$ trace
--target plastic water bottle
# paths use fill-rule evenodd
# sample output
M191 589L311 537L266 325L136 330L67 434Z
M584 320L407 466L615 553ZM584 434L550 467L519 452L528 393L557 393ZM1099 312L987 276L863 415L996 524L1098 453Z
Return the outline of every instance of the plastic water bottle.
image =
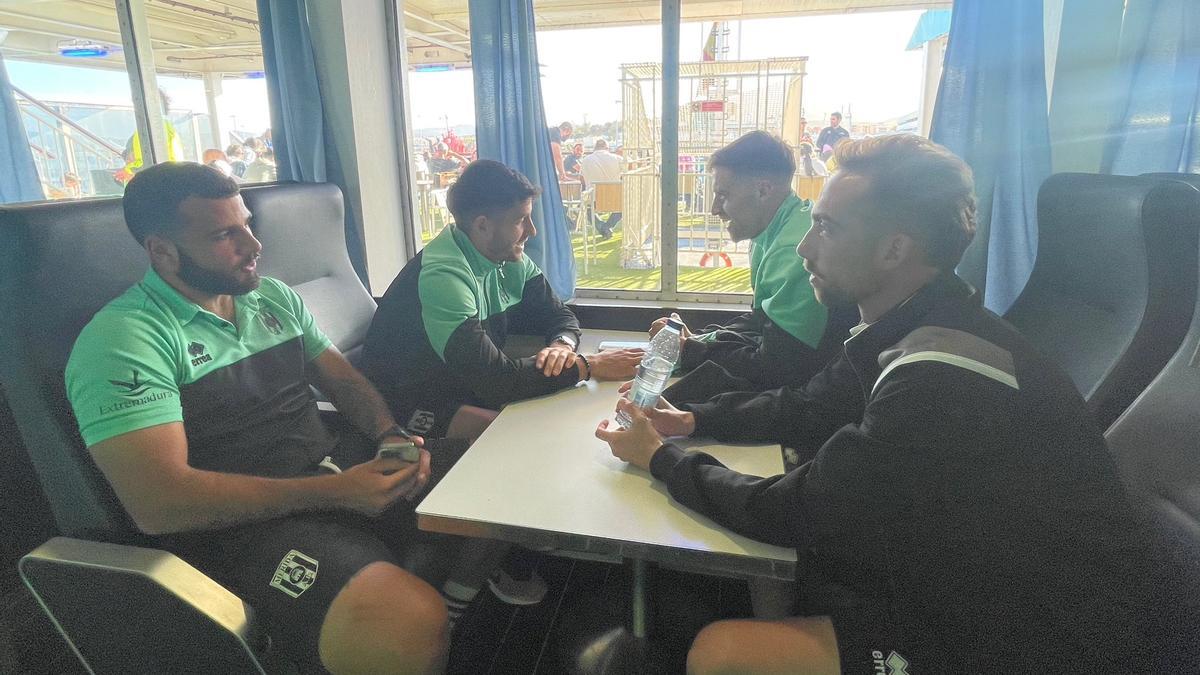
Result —
M680 338L682 323L674 319L669 319L664 327L652 338L637 370L630 397L633 404L644 410L654 408L674 369L680 354ZM631 418L623 412L619 412L615 419L621 427L626 428L632 424Z

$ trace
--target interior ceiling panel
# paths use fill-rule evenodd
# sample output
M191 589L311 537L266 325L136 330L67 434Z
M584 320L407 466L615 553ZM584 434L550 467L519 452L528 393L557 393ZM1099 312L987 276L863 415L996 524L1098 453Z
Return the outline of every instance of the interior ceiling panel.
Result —
M157 71L181 74L213 72L244 73L262 70L256 0L145 0ZM9 30L0 50L11 58L80 65L81 60L59 56L60 45L73 39L117 48L107 57L87 59L88 65L117 68L125 67L112 0L0 0L0 31ZM469 64L469 29L466 0L401 0L411 61L415 65L434 63ZM770 17L908 9L949 8L952 2L923 0L683 0L682 14L685 21ZM660 19L660 0L534 0L535 14L540 29L561 29L657 23Z

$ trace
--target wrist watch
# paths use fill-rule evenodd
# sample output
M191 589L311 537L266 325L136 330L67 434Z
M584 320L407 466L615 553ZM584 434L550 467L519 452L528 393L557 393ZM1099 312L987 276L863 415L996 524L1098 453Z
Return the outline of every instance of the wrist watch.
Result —
M395 424L382 432L376 437L375 442L376 446L380 445L384 440L384 439L392 436L396 436L407 439L412 436L404 428L397 424Z
M554 338L552 342L560 342L569 346L572 351L576 350L578 345L576 339L571 334L561 334Z

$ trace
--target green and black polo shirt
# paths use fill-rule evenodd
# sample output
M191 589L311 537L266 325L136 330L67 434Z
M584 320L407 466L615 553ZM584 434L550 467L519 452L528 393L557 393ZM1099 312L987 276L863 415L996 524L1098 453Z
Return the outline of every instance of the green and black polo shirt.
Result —
M707 326L701 334L685 342L679 365L688 371L709 360L718 364L731 375L747 380L753 389L767 389L785 385L801 386L830 359L846 337L845 328L854 324L840 316L831 323L829 311L817 301L802 259L795 250L811 227L812 202L800 199L793 193L784 200L766 229L752 240L750 264L753 299L752 311L725 325Z
M495 263L483 256L460 229L449 225L406 265L382 298L364 345L363 368L390 404L399 421L418 433L444 431L455 410L464 403L497 409L506 403L548 393L576 384L578 369L568 369L556 377L544 377L531 358L511 359L501 351L509 334L539 335L549 344L559 335L570 335L578 342L580 331L575 316L555 295L540 270L526 255L516 262Z
M295 292L280 281L264 277L259 288L235 299L236 325L200 307L177 292L151 268L142 281L102 308L84 329L75 343L66 370L67 393L86 445L90 446L121 434L166 423L183 422L188 440L188 464L206 470L283 477L304 473L330 452L335 442L320 421L306 372L307 364L331 345Z

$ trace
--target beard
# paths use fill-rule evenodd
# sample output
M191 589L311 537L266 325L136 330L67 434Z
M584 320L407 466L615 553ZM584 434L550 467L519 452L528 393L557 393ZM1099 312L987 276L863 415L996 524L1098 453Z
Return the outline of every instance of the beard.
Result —
M178 249L179 263L178 277L184 282L197 290L214 295L243 295L257 288L260 284L260 277L255 271L248 281L242 281L231 274L220 273L203 267L197 263L181 249Z

